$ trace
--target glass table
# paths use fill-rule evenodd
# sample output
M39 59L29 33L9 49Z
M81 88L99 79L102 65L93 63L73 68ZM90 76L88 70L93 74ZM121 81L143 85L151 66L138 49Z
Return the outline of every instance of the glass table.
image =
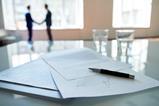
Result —
M151 105L152 106L159 106L159 87L155 87L157 88L154 88L135 93L112 96L111 96L88 98L79 98L73 99L66 101L55 101L37 98L35 98L27 96L18 95L16 94L3 91L0 91L0 106L9 106L13 105L18 106L56 106L63 105L68 106L66 105L73 106L89 106L87 105L97 106L143 106L141 105L147 106ZM121 45L121 51L118 51L117 46L118 48L117 42L116 40L108 41L106 46L103 46L100 53L105 56L111 57L115 60L130 64L132 65L132 71L135 71L141 74L144 74L157 80L159 80L159 70L158 72L159 67L158 62L159 64L159 55L158 57L159 49L159 39L143 39L141 40L134 40L132 43L131 48L127 48L126 44ZM13 67L16 67L26 63L30 62L39 58L39 56L45 54L49 52L54 52L65 49L80 48L85 48L83 47L94 49L92 50L96 51L96 47L94 42L92 41L74 40L76 41L54 41L54 45L48 45L50 44L46 41L35 41L33 45L32 46L27 44L27 42L23 41L11 44L6 46L0 47L0 71Z

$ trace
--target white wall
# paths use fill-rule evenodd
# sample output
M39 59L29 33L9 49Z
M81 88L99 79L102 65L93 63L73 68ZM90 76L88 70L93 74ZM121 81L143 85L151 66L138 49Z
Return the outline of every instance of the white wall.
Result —
M91 33L92 28L107 28L110 30L110 34L109 38L114 38L115 36L115 30L117 29L112 28L112 18L113 4L113 0L84 0L84 29L72 29L66 30L68 29L62 30L52 30L54 38L55 39L92 39L92 31ZM134 30L136 30L135 37L154 37L159 36L159 21L158 23L159 17L159 0L153 0L152 7L151 28L138 28ZM37 31L38 30L34 31L34 39L42 40L47 39L47 36L45 30ZM17 32L21 33L24 39L27 39L27 31L19 31Z

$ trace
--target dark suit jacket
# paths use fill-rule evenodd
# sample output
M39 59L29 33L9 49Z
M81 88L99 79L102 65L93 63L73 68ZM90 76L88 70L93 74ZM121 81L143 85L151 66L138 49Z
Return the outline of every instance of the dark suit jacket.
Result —
M45 22L46 20L46 26L49 27L52 25L52 17L51 19L52 15L52 14L50 10L49 9L46 15Z
M26 23L28 28L32 28L33 24L33 20L30 13L29 12L25 14Z

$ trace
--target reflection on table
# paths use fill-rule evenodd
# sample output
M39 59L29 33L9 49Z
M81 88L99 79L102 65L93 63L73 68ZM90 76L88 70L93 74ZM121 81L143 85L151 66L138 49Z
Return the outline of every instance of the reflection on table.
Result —
M60 105L77 106L81 105L84 106L93 105L91 106L99 105L103 106L107 105L120 106L126 105L124 106L143 106L141 105L147 106L151 105L155 106L159 105L158 101L159 99L159 89L157 88L153 88L155 89L152 89L136 93L123 95L105 97L93 98L86 98L70 99L72 100L66 102L62 101L63 102L58 102L43 100L36 98L34 98L12 94L5 92L0 91L0 105L4 106L13 105L20 106L25 105L30 106L28 105L35 106L49 106L56 105L54 106ZM121 46L121 48L123 52L120 54L118 54L117 43L116 39L112 41L108 41L107 46L107 55L115 60L117 60L128 63L132 65L132 69L142 74L146 74L146 75L156 79L159 80L159 73L158 71L159 67L158 63L159 63L158 53L159 47L159 42L157 39L156 41L150 40L135 40L132 42L132 46L130 50L128 48L128 51L126 54L125 50L125 45ZM48 46L49 46L47 41L35 41L34 44L34 51L31 50L28 46L27 42L23 41L6 46L0 48L0 71L7 69L10 67L15 67L28 62L32 61L36 59L41 55L48 53ZM83 48L85 47L90 48L96 51L96 48L93 42L94 41L88 41L79 40L75 41L55 41L53 45L49 48L49 52L54 52L65 49L79 48ZM103 54L106 52L102 50Z

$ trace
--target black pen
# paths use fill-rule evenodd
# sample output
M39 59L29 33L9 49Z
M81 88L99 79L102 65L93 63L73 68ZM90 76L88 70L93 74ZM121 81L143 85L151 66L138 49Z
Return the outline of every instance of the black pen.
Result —
M94 72L97 72L103 74L111 75L120 77L127 78L134 79L135 77L136 76L125 73L115 71L111 71L106 69L102 69L92 68L88 68Z

